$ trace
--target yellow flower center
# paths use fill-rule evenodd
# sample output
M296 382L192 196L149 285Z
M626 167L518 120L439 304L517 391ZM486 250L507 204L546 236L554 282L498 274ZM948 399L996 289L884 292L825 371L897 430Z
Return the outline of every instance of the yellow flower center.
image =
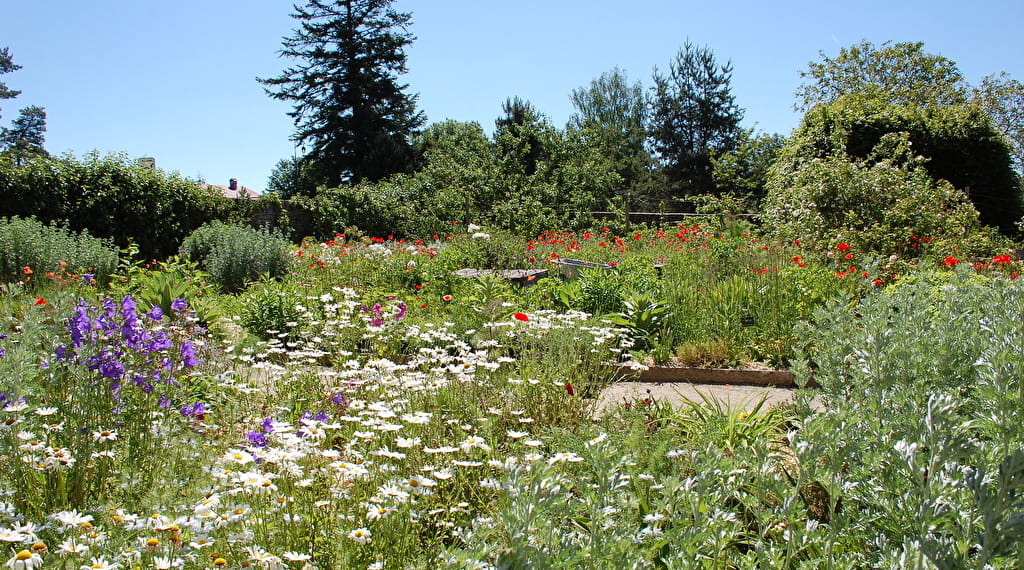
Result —
M27 560L32 558L32 553L27 550L23 550L18 552L16 556L16 560L22 561Z

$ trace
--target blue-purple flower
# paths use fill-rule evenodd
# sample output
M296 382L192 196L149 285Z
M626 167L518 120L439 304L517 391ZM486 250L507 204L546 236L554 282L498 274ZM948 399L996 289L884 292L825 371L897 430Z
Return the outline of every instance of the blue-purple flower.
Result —
M194 403L188 404L180 409L181 414L186 417L193 417L202 420L208 408L206 404L200 401L195 401Z

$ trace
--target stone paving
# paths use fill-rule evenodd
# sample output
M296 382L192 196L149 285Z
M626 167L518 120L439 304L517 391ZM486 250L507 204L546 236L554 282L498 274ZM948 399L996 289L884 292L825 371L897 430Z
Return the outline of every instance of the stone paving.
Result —
M604 390L598 404L598 411L627 402L641 401L648 398L657 402L670 403L674 405L685 405L690 401L701 401L701 393L721 400L732 406L741 406L749 410L757 404L763 396L767 398L765 405L769 407L794 401L798 389L787 387L776 387L718 384L699 384L680 382L662 383L622 381L614 384ZM812 400L812 407L816 409L824 409L819 395Z

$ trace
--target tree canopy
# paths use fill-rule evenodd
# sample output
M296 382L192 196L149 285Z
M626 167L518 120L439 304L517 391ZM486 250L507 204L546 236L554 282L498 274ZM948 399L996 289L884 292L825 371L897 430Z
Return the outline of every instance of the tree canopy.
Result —
M0 48L0 75L12 72L21 68L21 66L14 63L12 55L8 47ZM16 98L21 92L9 89L5 83L0 80L0 100Z
M885 42L877 46L865 40L848 48L841 48L838 56L832 59L820 51L821 61L808 63L808 69L800 74L805 81L797 91L796 110L807 111L817 104L833 102L845 95L856 94L871 95L894 104L920 106L965 104L969 98L969 88L955 62L943 56L925 52L923 42Z
M719 65L711 49L686 42L671 63L667 76L655 71L651 115L650 135L654 149L665 164L668 179L681 194L709 193L715 190L712 172L712 158L734 148L741 131L740 125L744 112L739 108L731 91L732 63Z
M616 171L622 179L621 193L630 193L640 182L651 166L650 156L646 149L646 135L647 103L641 82L630 82L625 72L617 67L595 79L586 87L573 90L571 99L576 110L570 117L567 128L583 133L584 137L590 138L603 155L614 163Z
M416 97L405 93L406 85L399 83L398 77L406 72L406 56L403 49L414 40L408 30L412 16L392 9L393 0L310 0L306 6L296 6L293 16L301 24L291 37L285 39L281 55L298 62L277 77L259 80L272 98L294 102L290 115L296 124L295 141L310 149L305 158L318 185L332 185L380 180L396 173L411 171L414 158L409 137L424 123L424 116L415 109Z

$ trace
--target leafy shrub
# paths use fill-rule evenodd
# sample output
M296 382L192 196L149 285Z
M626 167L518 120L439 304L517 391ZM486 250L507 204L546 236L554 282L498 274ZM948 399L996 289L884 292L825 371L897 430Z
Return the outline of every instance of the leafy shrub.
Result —
M852 162L844 157L831 157L778 167L769 183L769 191L762 218L767 231L782 241L798 240L821 251L830 251L842 242L859 251L912 258L927 253L940 260L946 256L988 256L1002 245L1000 239L981 225L978 214L965 194L946 182L935 182L919 163L903 167L889 160L876 163ZM918 238L927 238L932 243L928 249L916 249Z
M803 361L794 369L805 378L810 370L824 393L825 410L805 421L795 446L799 452L802 478L817 482L830 498L827 517L849 540L879 545L863 567L926 567L953 568L1018 567L1023 547L1015 521L1021 516L1019 490L1024 471L1019 454L1023 442L1016 412L1022 404L1024 360L1018 346L1024 330L1024 289L1018 281L985 278L966 269L918 275L868 295L855 309L837 302L816 313L812 324L802 329Z
M279 334L287 336L302 323L303 312L300 308L305 302L305 297L295 286L270 281L261 283L249 289L240 297L241 313L241 324L250 332L266 340L277 338Z
M941 181L949 181L950 185L966 193L969 200L979 213L982 224L999 227L1003 232L1012 233L1016 222L1024 215L1019 179L1012 169L1010 151L1005 141L979 107L958 105L910 106L887 102L871 95L847 95L829 104L818 105L806 114L801 125L794 133L769 175L769 194L780 186L801 167L814 161L840 158L869 167L885 160L900 159L905 150L894 141L903 139L906 148L924 159L920 164L929 179L942 186ZM822 207L833 207L834 203L821 203Z
M48 274L70 276L90 274L100 284L107 284L118 263L118 252L108 241L93 237L86 231L76 233L64 227L46 225L34 219L13 218L0 218L0 281L9 282L38 280Z
M230 225L215 221L198 229L182 242L182 249L210 275L211 279L229 291L237 290L263 276L276 278L286 273L292 263L287 251L291 243L278 233L265 230L257 230L247 226Z

